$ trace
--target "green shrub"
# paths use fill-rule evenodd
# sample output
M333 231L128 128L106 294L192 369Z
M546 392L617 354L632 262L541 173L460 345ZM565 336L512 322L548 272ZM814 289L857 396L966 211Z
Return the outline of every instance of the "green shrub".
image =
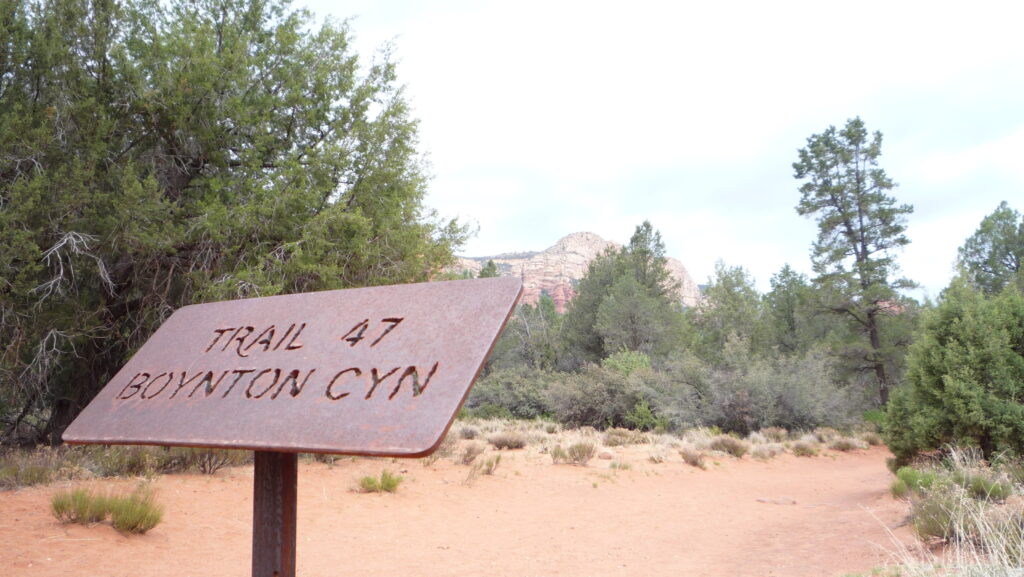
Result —
M58 520L63 523L73 522L78 518L75 505L76 498L73 491L61 491L51 496L51 511Z
M989 460L1002 451L1020 455L1024 453L1024 415L1020 402L1020 383L1024 382L1024 294L1015 290L1008 290L989 298L962 280L955 280L945 292L937 307L925 314L922 327L909 351L905 384L895 389L887 407L884 438L902 466L922 452L939 449L949 443L966 444L980 448Z
M162 520L163 508L155 502L154 494L147 488L141 486L128 495L108 495L79 488L55 493L51 500L51 509L55 517L63 523L73 523L92 524L101 522L109 515L114 528L122 532L139 534L144 533L156 526Z
M751 353L747 342L740 340L728 342L723 352L725 363L710 370L705 388L700 395L704 400L701 414L704 424L712 424L745 437L751 432L769 427L781 427L791 430L805 430L824 425L847 427L857 422L865 403L864 396L854 387L847 386L836 378L836 359L824 347L812 350L802 355L782 355L766 358Z
M631 465L626 462L612 461L609 466L610 469L615 470L627 470L631 469Z
M386 470L382 470L380 477L366 476L362 477L359 481L359 488L361 492L369 493L382 492L387 492L392 493L396 492L398 487L403 480L403 477L393 474Z
M624 425L636 427L639 422L654 431L669 430L678 431L700 426L706 424L707 412L704 397L708 391L707 376L710 368L690 351L681 351L662 362L658 370L642 369L631 375L624 381L623 404L633 398L634 404L625 408ZM655 420L637 419L646 416L643 411L638 412L636 403L642 399L648 406ZM629 391L636 391L636 396L631 396Z
M474 386L466 403L469 414L481 418L505 418L532 419L548 415L551 411L548 405L546 393L549 382L555 378L549 373L537 370L516 368L494 371L480 379Z
M495 420L500 419L507 420L511 420L515 418L513 414L505 407L489 403L485 403L472 409L468 409L468 416L486 420Z
M1024 485L1024 461L1017 457L1005 453L1001 453L993 458L993 469L1005 475L1013 485Z
M526 437L520 433L512 432L504 432L493 435L488 438L488 442L498 449L521 449L525 447L527 443Z
M890 488L893 497L902 498L919 497L923 496L934 487L939 478L935 471L925 470L921 470L907 466L897 469L896 478Z
M651 361L649 356L642 352L625 350L615 353L600 361L603 368L612 370L628 378L635 371L639 369L649 369L651 366Z
M885 421L885 412L880 409L872 409L863 412L862 417L864 421L872 426L873 430L872 432L879 432L883 430Z
M1007 480L995 478L991 470L986 471L978 470L955 470L951 475L952 481L965 489L972 498L982 500L1003 501L1012 494L1012 486Z
M111 504L111 498L103 494L95 493L83 488L60 491L54 494L51 500L51 509L55 517L62 523L71 523L92 524L102 522L109 512Z
M117 497L110 500L109 510L112 524L120 532L142 534L155 527L162 520L163 508L155 502L152 492L141 487L128 496Z
M893 497L899 499L907 498L910 494L911 490L905 481L897 478L893 480L890 486L890 492Z
M635 382L613 370L594 365L587 365L582 372L562 375L560 379L551 382L547 392L548 401L555 419L567 426L577 427L588 426L597 428L616 427L626 425L626 415L633 411L640 399Z
M566 460L570 463L577 465L585 466L596 454L596 448L592 443L586 442L578 442L569 446L566 452Z
M724 452L729 454L737 458L741 458L749 451L749 444L742 440L726 435L721 435L711 440L710 447L713 450Z
M931 471L923 471L907 466L897 470L896 474L897 480L903 483L908 491L912 491L918 494L922 494L931 489L935 482L937 477L935 472Z
M631 411L626 414L624 418L626 425L640 431L664 431L668 429L670 424L668 419L655 415L648 403L645 399L640 399Z
M935 538L946 540L972 532L972 528L956 522L962 519L962 502L955 493L943 490L926 492L923 497L914 501L911 506L911 517L913 526L919 537L923 539Z

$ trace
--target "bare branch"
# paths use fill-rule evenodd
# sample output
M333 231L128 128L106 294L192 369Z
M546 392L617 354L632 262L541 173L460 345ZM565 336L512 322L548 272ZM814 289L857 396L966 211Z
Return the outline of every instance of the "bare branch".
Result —
M61 296L65 295L68 287L73 287L76 280L73 256L78 255L87 256L95 261L101 283L110 295L116 295L115 286L102 259L89 251L91 243L97 240L93 235L71 231L66 233L52 246L43 255L43 261L53 270L53 278L33 288L31 292L41 294L39 304L55 294Z

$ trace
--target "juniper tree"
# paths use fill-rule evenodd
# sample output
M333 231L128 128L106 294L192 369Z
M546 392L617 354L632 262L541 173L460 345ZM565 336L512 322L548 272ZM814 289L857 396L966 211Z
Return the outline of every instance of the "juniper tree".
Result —
M664 245L659 234L648 221L637 226L629 244L618 250L610 249L590 262L586 273L578 285L577 294L570 303L564 319L562 334L574 365L597 361L622 350L637 351L662 357L679 341L682 326L677 283L668 271Z
M8 439L19 422L31 422L53 440L164 318L181 305L199 301L421 280L448 262L464 231L454 222L442 223L423 206L426 178L417 146L417 133L387 49L366 63L353 52L346 23L316 26L310 12L292 9L286 0L43 0L39 2L0 0L0 275L0 413Z

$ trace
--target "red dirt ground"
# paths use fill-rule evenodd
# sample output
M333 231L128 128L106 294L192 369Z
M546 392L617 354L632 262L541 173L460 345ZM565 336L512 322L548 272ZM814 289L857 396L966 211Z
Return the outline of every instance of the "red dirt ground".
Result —
M888 452L880 448L801 459L787 454L766 462L720 458L704 471L687 466L675 455L664 463L652 464L643 448L617 449L616 461L631 463L629 470L611 470L609 460L593 459L588 467L553 465L548 456L529 451L505 452L496 473L465 483L469 469L444 458L427 467L423 462L382 459L344 459L332 467L316 462L301 462L299 476L298 576L311 577L344 575L491 576L612 576L655 575L716 576L833 576L867 571L890 562L897 542L912 543L904 505L887 494L891 478L884 465ZM252 468L221 470L213 476L175 475L160 477L152 483L165 510L163 523L143 536L124 536L105 524L89 526L58 524L49 511L50 496L67 483L0 493L0 574L33 577L68 576L138 577L250 575ZM386 468L406 477L396 494L360 494L352 490L358 478ZM131 488L135 481L120 480L85 483Z

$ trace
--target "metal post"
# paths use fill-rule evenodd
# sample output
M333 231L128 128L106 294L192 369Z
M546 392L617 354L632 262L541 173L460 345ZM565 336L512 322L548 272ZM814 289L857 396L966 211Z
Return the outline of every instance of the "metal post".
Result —
M297 469L298 459L296 453L256 451L254 469L253 549L252 554L252 577L295 577L296 555Z

